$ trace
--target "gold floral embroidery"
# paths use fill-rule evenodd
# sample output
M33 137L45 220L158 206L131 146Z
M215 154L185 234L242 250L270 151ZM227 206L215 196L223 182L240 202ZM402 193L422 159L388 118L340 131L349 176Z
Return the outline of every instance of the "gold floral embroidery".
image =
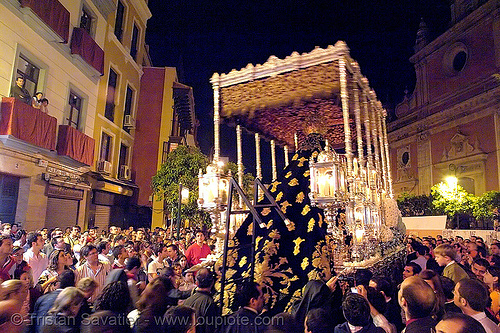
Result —
M305 257L302 262L301 264L301 268L304 270L306 270L307 266L308 268L309 262L307 257Z
M312 217L309 221L308 226L308 230L306 231L311 232L313 230L315 223L314 217L313 219Z
M283 192L280 192L276 197L275 201L278 202L280 201L283 195Z
M294 255L298 255L300 252L300 244L306 240L304 239L303 239L299 237L293 241L295 244L294 251Z
M290 186L297 186L299 183L297 179L295 178L294 178L287 184Z
M297 196L296 198L296 202L298 203L302 203L305 197L304 192L300 192Z
M263 208L261 214L263 216L267 216L271 211L271 209L269 208Z
M292 174L292 173L290 170L285 176L285 178L289 178Z
M305 205L303 209L301 214L304 216L308 214L310 210L310 206L309 205Z
M281 184L281 182L277 181L276 181L272 183L270 188L270 192L275 192L277 190L277 186Z
M303 175L305 178L309 177L310 175L310 170L306 170Z
M243 267L247 262L247 257L245 256L243 256L239 262L239 267Z
M293 155L292 160L293 161L297 160L298 158L298 154L297 153Z
M288 231L292 231L295 230L295 223L291 221L290 221L287 226Z
M299 160L298 167L303 167L304 162L308 161L307 158L303 157L302 156Z
M289 203L287 202L289 201L283 201L285 202L281 203L281 209L283 213L286 213L287 208L292 205Z

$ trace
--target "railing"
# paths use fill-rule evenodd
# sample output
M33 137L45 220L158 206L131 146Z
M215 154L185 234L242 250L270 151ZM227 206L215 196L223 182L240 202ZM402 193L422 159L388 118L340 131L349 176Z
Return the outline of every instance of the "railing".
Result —
M21 6L29 8L48 26L66 43L68 42L69 34L70 12L57 0L47 0L43 1L37 0L20 0Z
M74 27L71 42L71 53L79 55L83 60L98 71L102 76L104 72L104 52L94 40L88 33L85 29Z
M59 125L59 131L57 145L57 151L59 155L67 156L81 163L92 166L94 158L94 148L95 140L76 129L68 125Z
M51 150L55 150L56 146L56 137L57 119L13 97L3 97L1 106L0 131L0 135L9 135L36 146Z

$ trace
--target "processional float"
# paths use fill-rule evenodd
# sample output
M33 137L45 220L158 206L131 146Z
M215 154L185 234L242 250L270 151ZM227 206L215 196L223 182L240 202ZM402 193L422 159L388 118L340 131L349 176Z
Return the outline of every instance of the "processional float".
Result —
M389 229L398 223L399 212L393 196L386 126L386 111L360 70L358 64L350 57L347 45L340 41L326 49L318 48L306 54L293 53L284 59L271 56L266 63L254 66L250 64L240 70L234 70L227 74L214 74L211 79L214 95L214 157L205 174L200 173L199 188L199 207L211 213L214 232L221 237L230 237L226 233L234 232L245 216L242 206L247 206L247 200L230 200L232 205L228 210L229 180L222 173L220 162L220 125L223 120L236 124L237 144L238 185L243 187L242 138L242 127L255 134L256 176L262 178L261 152L260 139L270 140L273 179L276 178L276 146L283 147L286 166L289 152L298 150L298 142L312 130L320 133L325 141L325 148L310 160L310 198L311 204L324 210L337 267L367 266L401 246L400 240L394 238L394 230ZM223 252L224 247L221 241L215 258ZM346 244L346 237L353 239ZM256 198L248 204L255 204Z

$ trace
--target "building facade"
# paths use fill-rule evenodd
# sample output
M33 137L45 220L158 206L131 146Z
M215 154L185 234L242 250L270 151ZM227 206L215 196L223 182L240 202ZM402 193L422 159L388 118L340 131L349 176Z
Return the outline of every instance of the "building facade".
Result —
M429 194L432 186L444 180L449 176L456 176L460 185L470 193L480 195L486 191L499 190L500 167L500 0L478 0L472 1L456 0L451 2L451 17L450 28L434 40L430 41L425 23L421 23L415 47L415 54L409 59L414 65L417 79L415 88L412 94L405 97L395 110L397 119L388 124L388 134L394 191L396 195L405 192L416 194Z
M194 101L192 88L178 82L176 69L169 67L146 67L141 82L141 90L139 100L138 115L132 166L134 179L139 188L137 195L137 205L150 213L152 227L162 227L166 225L166 221L169 214L164 208L164 202L156 199L153 194L151 184L151 179L157 172L165 160L166 156L179 145L197 146L196 137L197 122L194 111Z
M114 222L109 215L117 216L119 224L127 223L127 209L135 189L130 170L137 104L143 65L150 65L144 43L146 24L151 15L146 0L51 0L44 1L25 0L0 0L0 88L1 108L0 131L0 219L4 222L17 222L27 229L62 227L78 224L83 227L94 226L104 227ZM24 87L32 96L41 91L49 101L47 113L11 96L17 77L24 78Z

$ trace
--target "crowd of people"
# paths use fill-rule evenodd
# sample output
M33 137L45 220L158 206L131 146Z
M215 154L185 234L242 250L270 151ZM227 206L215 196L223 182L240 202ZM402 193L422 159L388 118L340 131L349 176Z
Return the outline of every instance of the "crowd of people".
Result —
M347 333L361 332L392 333L439 332L444 333L475 332L500 332L500 242L494 241L488 247L480 237L445 239L441 237L408 238L406 263L401 278L375 275L368 269L358 269L353 274L353 280L326 275L323 280L311 280L305 285L299 298L286 312L277 312L266 307L266 297L263 286L254 281L241 281L234 292L234 312L223 315L215 286L217 275L204 259L212 253L215 240L199 230L182 229L178 238L171 230L134 228L123 229L113 226L103 232L94 227L83 232L77 225L63 229L27 231L15 225L5 223L0 226L0 332L181 332L262 333L266 332Z

